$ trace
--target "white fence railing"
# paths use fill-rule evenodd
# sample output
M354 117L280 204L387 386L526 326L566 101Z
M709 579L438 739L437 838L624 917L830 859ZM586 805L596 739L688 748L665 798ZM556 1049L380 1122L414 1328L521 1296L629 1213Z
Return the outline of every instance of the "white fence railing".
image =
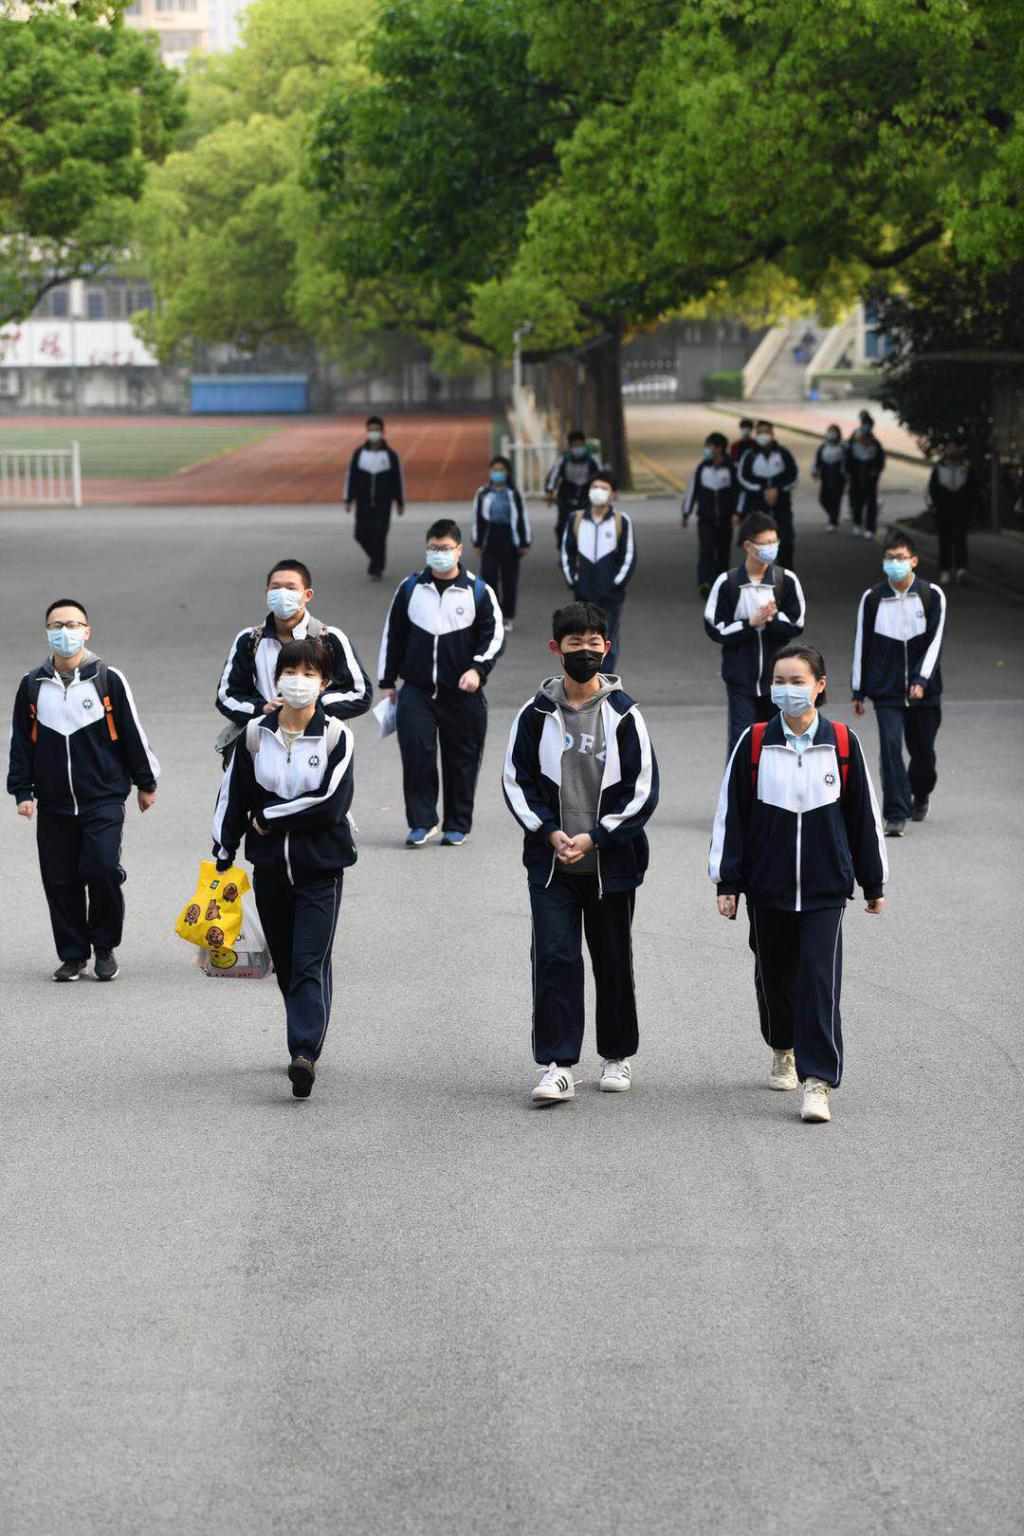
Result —
M68 449L17 449L0 447L0 507L70 506L82 508L82 480L79 442L75 441Z

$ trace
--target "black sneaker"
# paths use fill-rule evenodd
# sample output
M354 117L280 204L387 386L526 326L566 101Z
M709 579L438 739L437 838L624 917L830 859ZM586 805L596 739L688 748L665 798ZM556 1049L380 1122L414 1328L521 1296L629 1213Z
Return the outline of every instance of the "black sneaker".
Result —
M292 1084L293 1096L297 1098L309 1098L316 1075L314 1065L309 1059L303 1056L296 1056L292 1061L288 1069L288 1076Z
M95 955L94 974L97 980L103 982L111 981L119 975L119 967L115 953L111 950L97 950Z
M890 818L884 821L884 835L887 837L904 837L905 822L901 819Z
M87 960L64 961L54 973L53 978L56 982L75 982L86 972Z
M913 802L911 814L911 820L915 822L923 822L928 814L930 802L928 797Z

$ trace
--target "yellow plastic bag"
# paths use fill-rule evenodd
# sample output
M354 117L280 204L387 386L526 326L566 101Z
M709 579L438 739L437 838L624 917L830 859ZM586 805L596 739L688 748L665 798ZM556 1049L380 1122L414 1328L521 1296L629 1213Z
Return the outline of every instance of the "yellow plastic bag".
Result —
M175 925L175 932L185 940L209 951L231 949L238 938L243 922L242 896L251 889L247 873L235 866L219 874L214 860L204 860L200 866L198 887L195 895L182 911Z

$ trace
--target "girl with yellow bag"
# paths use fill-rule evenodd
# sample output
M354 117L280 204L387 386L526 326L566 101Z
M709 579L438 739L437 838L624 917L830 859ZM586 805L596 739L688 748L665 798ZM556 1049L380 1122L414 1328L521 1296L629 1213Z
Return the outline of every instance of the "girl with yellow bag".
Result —
M331 952L342 898L343 872L357 857L348 816L353 794L353 736L343 721L327 718L319 697L332 679L332 658L320 640L306 639L282 645L274 670L282 707L249 723L223 779L212 828L218 871L228 871L244 835L246 857L253 867L253 893L286 1007L290 1078L294 1097L309 1097L329 1020L332 988Z

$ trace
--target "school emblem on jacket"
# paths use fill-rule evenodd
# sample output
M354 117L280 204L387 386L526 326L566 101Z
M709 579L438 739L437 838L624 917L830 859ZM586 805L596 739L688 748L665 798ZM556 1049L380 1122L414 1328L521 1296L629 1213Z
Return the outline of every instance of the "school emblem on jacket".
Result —
M835 774L831 772L827 772L824 776L824 783L829 786L834 785L836 781Z
M319 755L314 754L309 757L308 762L310 767L315 767L319 765L320 761Z
M82 701L82 706L84 710L90 710L93 706L93 700L89 698L84 698Z

